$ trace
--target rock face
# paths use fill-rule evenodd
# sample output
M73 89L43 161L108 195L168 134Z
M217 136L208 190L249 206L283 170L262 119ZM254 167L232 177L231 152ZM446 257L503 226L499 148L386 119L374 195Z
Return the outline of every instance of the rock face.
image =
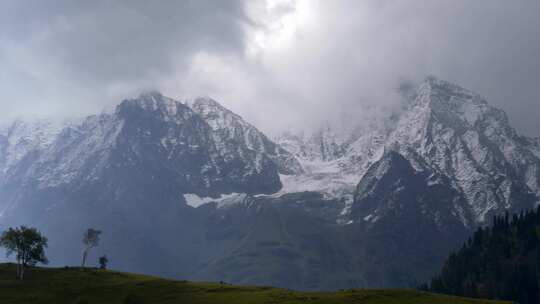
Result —
M262 133L253 126L246 122L239 116L225 108L215 101L209 98L199 98L188 102L189 106L207 122L212 127L212 136L219 151L225 159L232 159L235 157L245 157L258 161L264 157L270 158L278 167L279 173L286 175L299 174L303 172L301 165L293 155L278 145L271 141Z
M358 237L356 241L364 243L364 257L368 271L374 275L370 281L386 286L407 286L413 282L421 280L436 271L449 252L461 243L467 237L473 218L467 208L467 200L458 189L454 188L447 177L438 173L419 160L414 166L408 159L394 151L389 151L368 170L357 187L355 194L355 200L350 212L351 222L363 222L364 226L362 238Z
M490 106L478 95L452 84L429 77L420 87L414 99L397 125L396 131L389 136L388 143L404 155L408 155L409 151L413 151L435 170L447 176L455 187L459 189L467 200L471 212L476 223L483 223L494 213L531 207L536 203L539 189L538 171L540 164L539 158L529 146L527 139L518 135L510 125L504 112Z
M56 265L79 264L80 236L86 228L92 227L104 230L102 244L94 254L107 254L113 268L187 279L212 280L313 290L322 290L355 287L413 287L429 278L439 267L450 250L461 244L475 227L487 223L493 214L534 207L540 198L540 140L521 136L511 127L504 112L492 107L479 95L450 83L429 77L416 89L407 89L402 111L343 130L328 124L312 133L284 133L274 141L210 97L178 102L153 91L121 102L113 112L89 117L79 122L60 123L18 121L0 129L0 228L23 224L39 227L50 239L49 256Z
M178 250L196 227L192 208L186 205L183 194L194 194L206 197L218 197L224 193L270 194L282 188L279 177L280 168L289 162L291 166L286 173L295 171L294 157L270 141L261 133L235 115L234 122L238 127L233 139L216 128L221 122L219 117L201 115L185 104L153 92L121 102L113 113L89 117L78 124L63 126L45 134L43 127L16 123L0 133L0 149L2 158L0 177L0 227L23 224L40 227L51 237L51 259L63 263L77 264L81 229L97 226L108 232L109 252L117 258L119 268L175 276L185 271L169 266L176 263L181 266L184 259L178 256L191 250ZM196 100L197 110L203 111L204 105Z
M455 85L429 76L416 90L409 92L402 111L397 115L389 116L384 123L360 128L348 133L331 137L344 138L338 150L344 152L329 160L322 156L323 152L305 153L307 147L318 146L316 138L321 136L299 136L287 134L279 137L277 141L286 147L310 168L309 164L317 163L316 168L308 172L318 172L322 168L334 167L333 176L327 175L294 180L294 186L302 190L315 190L313 180L328 178L335 180L341 176L348 176L349 183L335 184L341 190L318 188L331 194L350 191L373 164L382 157L386 151L395 151L410 161L418 171L423 166L436 173L447 178L447 182L466 199L467 206L462 206L464 215L463 222L466 226L481 224L497 213L532 207L538 201L540 185L539 180L540 161L537 140L520 136L510 125L507 117L504 112L489 105L481 96ZM331 145L327 143L320 147Z
M300 169L293 156L270 141L260 132L237 116L229 112L222 116L209 105L219 106L212 100L196 100L194 107L200 114L184 104L155 93L141 95L138 99L124 100L113 113L89 117L79 125L73 125L45 135L43 128L23 125L17 121L9 130L9 136L3 138L3 173L5 182L15 179L35 183L40 190L67 185L71 187L84 186L115 174L123 174L132 178L139 176L149 176L159 182L176 184L179 193L194 193L205 196L214 196L222 193L241 192L258 194L276 192L281 186L277 172L293 173ZM219 105L221 112L227 111ZM229 129L226 124L231 124Z

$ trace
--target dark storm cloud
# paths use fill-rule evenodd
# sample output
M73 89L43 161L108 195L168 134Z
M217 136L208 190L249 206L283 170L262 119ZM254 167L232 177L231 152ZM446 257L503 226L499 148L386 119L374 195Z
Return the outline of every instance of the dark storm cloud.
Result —
M335 110L350 111L358 103L373 105L396 103L392 90L399 86L401 80L418 81L431 74L454 82L484 95L490 103L505 110L509 114L512 124L526 134L540 136L540 89L540 34L539 1L474 1L462 0L442 1L420 0L410 1L382 0L378 1L325 1L311 2L317 22L300 29L290 53L278 55L270 65L272 70L284 80L285 85L294 87L301 92L295 100L316 100L322 117Z
M8 4L8 9L2 10L2 38L37 48L41 52L51 54L61 64L65 66L69 76L92 82L106 82L121 79L137 79L153 72L170 72L172 62L202 49L218 52L234 51L243 48L242 20L245 20L242 3L235 1L40 1L15 1L16 4Z
M43 97L40 107L47 108L47 103L69 107L62 99L70 99L77 106L77 93L81 101L88 102L89 98L103 99L110 88L117 86L154 86L155 79L164 77L187 65L192 55L202 50L223 54L243 50L243 30L246 19L242 2L236 1L17 1L2 1L0 12L0 62L5 68L0 76L5 86L3 99L22 99L33 104Z
M397 103L396 89L402 80L417 81L430 74L452 81L478 92L508 113L513 125L526 134L540 136L540 89L540 34L539 1L483 0L412 1L385 0L345 1L290 0L242 1L13 1L0 3L0 93L1 119L27 113L67 113L90 112L147 88L157 88L174 97L209 94L265 130L312 123L349 113L353 120L363 120L366 106L383 112Z

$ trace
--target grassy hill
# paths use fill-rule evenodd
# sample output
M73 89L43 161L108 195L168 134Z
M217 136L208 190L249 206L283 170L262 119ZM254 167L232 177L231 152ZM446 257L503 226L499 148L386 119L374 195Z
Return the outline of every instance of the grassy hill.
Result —
M437 295L410 290L353 290L331 293L316 293L298 292L266 287L244 287L215 283L199 283L167 280L155 277L101 270L73 268L36 268L29 271L26 279L22 282L15 279L15 266L11 264L0 264L0 303L5 304L17 303L24 304L38 303L43 304L106 304L110 303L127 304L196 303L200 304L211 303L227 304L268 303L278 304L293 303L361 303L370 304L413 303L417 304L426 303L434 304L441 303L463 304L468 303L502 303L504 302L483 301Z

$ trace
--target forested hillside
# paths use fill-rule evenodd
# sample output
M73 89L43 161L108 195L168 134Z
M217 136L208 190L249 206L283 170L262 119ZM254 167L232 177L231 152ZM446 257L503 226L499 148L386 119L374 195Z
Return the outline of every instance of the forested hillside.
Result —
M441 274L433 279L430 285L430 291L470 297L512 300L521 303L537 303L540 298L539 289L540 267L540 207L534 211L529 211L511 216L507 213L503 216L495 217L491 228L479 228L457 253L451 254L443 267Z

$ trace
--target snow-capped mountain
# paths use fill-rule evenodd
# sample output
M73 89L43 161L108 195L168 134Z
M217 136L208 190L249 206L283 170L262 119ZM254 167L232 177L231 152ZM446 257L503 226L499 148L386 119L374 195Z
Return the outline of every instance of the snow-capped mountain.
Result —
M110 171L139 170L142 166L155 171L156 176L164 172L175 179L182 191L211 196L232 192L259 193L273 193L281 187L278 172L283 174L300 173L301 167L292 155L269 140L255 128L211 99L195 99L191 108L181 102L168 98L156 92L152 92L122 102L113 113L89 117L80 124L58 127L48 123L27 124L20 121L15 122L4 136L2 167L6 176L30 182L37 182L38 188L48 188L97 181ZM15 164L25 159L24 170Z
M447 82L430 77L420 86L414 99L408 106L398 123L396 129L388 138L387 145L407 156L411 150L418 155L436 172L443 174L449 178L453 186L460 190L466 198L470 209L477 222L485 222L491 214L510 209L520 209L534 206L538 197L540 160L530 148L527 139L518 135L510 125L507 117L504 112L491 106L479 95Z
M21 224L36 226L50 237L49 257L56 263L74 264L77 259L81 227L98 227L106 231L107 254L116 259L118 269L173 276L186 275L196 270L199 257L194 239L204 240L206 235L198 236L206 220L205 207L196 209L186 203L194 197L204 198L203 202L222 198L221 208L243 202L246 195L271 194L281 189L280 175L302 172L295 158L237 115L220 106L217 102L206 98L187 103L173 100L153 91L132 99L123 100L112 112L88 117L78 124L63 125L52 132L48 126L23 128L26 124L17 122L0 132L1 166L3 170L0 176L0 229ZM151 257L149 263L136 262L144 257ZM148 249L157 246L155 250Z
M285 133L272 140L239 116L208 97L177 101L153 91L121 102L112 112L91 116L78 122L62 123L17 121L0 129L0 228L23 224L36 226L50 236L50 257L61 264L78 263L80 232L89 227L103 228L107 254L119 269L191 279L227 281L246 284L267 284L300 289L328 289L358 287L409 287L430 277L451 250L465 239L474 228L487 222L493 214L535 207L540 198L540 139L521 136L512 128L504 112L491 106L479 95L450 83L430 77L415 89L407 85L402 110L383 117L364 115L361 121L344 129L325 122L318 130Z
M301 174L303 170L297 159L290 153L280 146L269 140L265 135L250 124L245 121L238 115L227 109L211 98L206 97L204 98L197 98L186 103L212 127L214 141L225 158L230 158L237 151L244 153L255 150L258 155L254 158L258 159L263 155L270 157L278 166L279 172L284 175Z
M342 194L351 190L361 179L370 166L382 157L385 151L396 151L411 161L418 170L424 170L418 163L425 163L433 172L447 177L449 183L463 195L468 203L467 212L471 212L475 223L483 223L492 214L508 210L534 206L538 199L540 186L539 180L540 164L538 141L520 136L510 125L505 113L491 106L479 95L455 85L429 76L415 91L409 93L402 112L397 115L388 117L386 123L374 124L358 129L353 133L328 136L315 135L310 137L286 134L276 140L298 157L307 171L301 177L287 178L284 182L285 188L304 190L317 190ZM340 147L332 158L325 158L324 147ZM334 144L336 138L347 138L338 145ZM335 183L339 180L348 180L349 182Z
M410 282L428 277L437 269L448 253L461 243L474 228L489 221L492 215L506 211L515 212L536 206L539 200L538 183L540 163L538 140L521 136L512 128L504 112L491 106L479 95L453 84L429 76L416 90L408 90L401 113L387 116L381 123L367 124L341 132L331 131L332 127L325 127L326 133L335 133L328 137L284 134L276 140L297 156L306 171L302 174L281 178L284 186L280 193L300 191L321 191L329 198L346 199L341 212L336 217L336 224L356 232L347 241L351 243L359 242L363 244L355 249L355 255L362 258L351 257L352 264L361 265L359 272L373 274L363 286L407 286ZM332 146L337 138L341 153L330 159L323 157L322 147Z

